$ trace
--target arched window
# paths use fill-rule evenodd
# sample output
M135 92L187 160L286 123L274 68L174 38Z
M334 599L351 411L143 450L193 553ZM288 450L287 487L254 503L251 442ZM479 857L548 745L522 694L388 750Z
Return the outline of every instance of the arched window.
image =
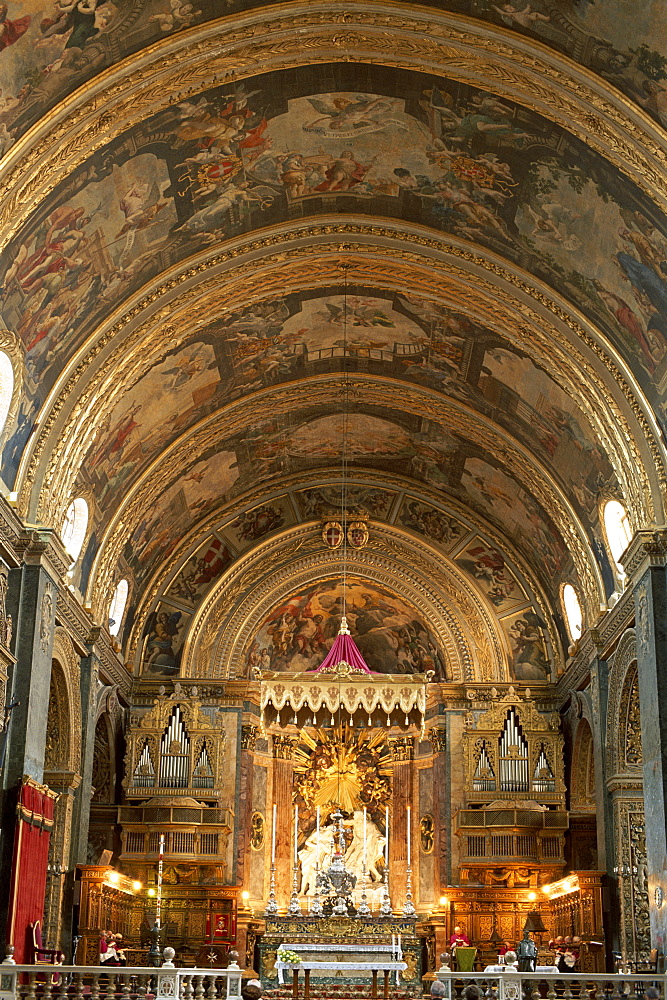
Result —
M73 562L77 561L84 542L88 523L88 506L84 498L77 497L70 505L66 513L61 532L61 538L65 547Z
M12 399L14 384L14 375L12 363L8 355L4 352L0 351L0 433L3 430L9 411Z
M116 636L119 634L127 600L129 588L128 581L123 578L117 583L109 610L109 631L112 636Z
M623 568L619 560L632 539L632 532L627 513L623 505L615 500L609 500L604 507L603 517L608 546L619 573L623 573Z
M581 637L583 630L583 616L580 601L577 592L573 586L568 583L563 587L562 594L562 599L568 631L572 642L577 642Z

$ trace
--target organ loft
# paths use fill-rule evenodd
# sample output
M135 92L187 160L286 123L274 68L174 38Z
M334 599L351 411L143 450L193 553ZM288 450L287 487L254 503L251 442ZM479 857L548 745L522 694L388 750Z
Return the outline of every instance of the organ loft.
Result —
M667 937L667 644L667 183L667 23L659 0L529 0L363 0L8 0L0 5L0 954L3 999L146 993L185 1000L311 992L315 1000L377 994L479 1000L466 977L485 974L502 1000L515 975L543 975L532 995L638 994L662 978Z

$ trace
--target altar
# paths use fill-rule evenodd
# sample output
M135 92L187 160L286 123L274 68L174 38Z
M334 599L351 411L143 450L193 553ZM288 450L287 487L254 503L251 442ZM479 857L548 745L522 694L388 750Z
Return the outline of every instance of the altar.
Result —
M311 984L316 981L318 986L339 983L343 974L348 983L367 985L373 996L377 996L377 976L381 971L384 976L384 993L386 997L391 973L397 974L406 992L421 995L421 939L416 936L416 919L401 917L301 917L279 916L266 918L266 930L260 941L260 978L264 986L274 988L282 983L286 974L291 975L293 991L297 991L299 970L303 970L305 998ZM282 946L304 957L297 965L278 961L278 951Z
M378 972L383 972L383 994L384 1000L388 997L389 976L393 971L397 987L400 981L400 973L407 968L407 963L403 962L400 940L393 937L391 944L320 944L282 943L278 952L289 951L298 956L299 962L276 960L279 984L284 984L283 972L287 970L292 974L294 1000L298 1000L298 979L300 970L304 972L304 1000L309 1000L310 992L310 980L313 972L322 976L333 973L336 978L347 972L370 972L372 977L372 997L377 998L377 982Z

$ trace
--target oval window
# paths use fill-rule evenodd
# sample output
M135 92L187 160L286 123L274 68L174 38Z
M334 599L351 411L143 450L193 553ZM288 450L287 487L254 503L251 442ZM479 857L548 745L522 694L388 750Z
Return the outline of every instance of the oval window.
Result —
M571 584L567 584L563 587L562 598L568 630L572 642L577 642L581 637L583 630L583 616L580 601L576 590Z
M118 583L115 588L114 595L109 608L109 619L108 623L109 631L112 636L116 636L119 634L126 605L129 588L128 581L123 578Z
M61 538L65 547L73 562L77 561L84 542L88 523L88 505L84 498L79 497L72 502L67 510L61 531Z
M14 386L14 373L12 364L8 355L4 352L0 351L0 433L4 428L11 404Z
M615 500L610 500L605 504L603 516L605 531L610 552L619 573L623 573L623 568L619 560L628 546L632 538L632 531L626 510L620 502Z

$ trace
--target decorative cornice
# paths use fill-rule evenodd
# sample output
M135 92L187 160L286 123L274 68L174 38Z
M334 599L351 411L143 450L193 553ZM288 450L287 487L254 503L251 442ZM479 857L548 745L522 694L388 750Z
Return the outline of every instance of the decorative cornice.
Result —
M622 564L627 576L636 580L650 567L663 567L667 565L667 527L655 527L657 528L640 530L635 534L622 559Z
M219 85L245 79L262 72L333 61L369 63L415 70L468 83L520 104L554 121L606 158L661 205L667 207L667 184L660 130L646 114L597 77L544 46L488 24L430 8L405 7L378 0L358 5L355 10L335 10L328 2L297 1L228 16L163 40L128 58L79 89L48 114L9 150L1 176L4 195L0 216L0 247L4 245L38 204L81 163L149 115Z

